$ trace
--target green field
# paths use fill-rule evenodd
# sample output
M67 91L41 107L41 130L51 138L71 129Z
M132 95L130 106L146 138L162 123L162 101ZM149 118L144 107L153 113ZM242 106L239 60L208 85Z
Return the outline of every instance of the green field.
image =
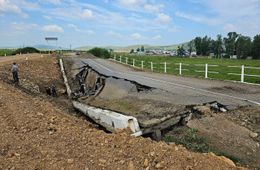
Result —
M224 80L228 80L241 81L241 75L231 75L227 73L241 74L241 66L244 65L245 67L245 74L244 82L256 83L260 84L260 60L245 60L223 59L196 58L171 57L157 56L122 55L121 59L122 63L126 63L126 56L128 59L128 64L133 65L133 58L135 61L135 66L141 68L141 60L144 64L144 70L151 70L151 62L153 62L153 71L156 72L164 73L165 61L167 64L167 73L172 74L179 75L179 63L182 63L182 75L185 76L201 77L201 78L205 77L205 64L208 64L208 78ZM116 59L119 61L121 56L116 55ZM259 77L246 76L248 75L256 75ZM257 67L255 68L246 68L248 67ZM232 65L234 67L228 67Z
M8 56L12 55L13 51L14 50L6 49L0 49L0 56L5 56L5 54Z

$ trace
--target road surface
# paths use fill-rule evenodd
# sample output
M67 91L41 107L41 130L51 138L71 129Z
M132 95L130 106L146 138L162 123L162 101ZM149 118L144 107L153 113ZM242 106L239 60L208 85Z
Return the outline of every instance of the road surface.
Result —
M110 60L100 59L86 59L78 58L73 57L78 68L82 67L86 63L95 70L102 74L106 76L112 76L120 78L138 82L140 84L164 90L170 93L174 96L170 101L176 104L182 104L186 105L195 104L200 104L213 101L217 101L227 106L231 109L239 106L252 105L260 105L260 86L224 81L213 80L209 80L194 78L176 76L172 75L155 73L149 72L145 72L135 69L128 67ZM159 95L158 93L158 97L164 97Z

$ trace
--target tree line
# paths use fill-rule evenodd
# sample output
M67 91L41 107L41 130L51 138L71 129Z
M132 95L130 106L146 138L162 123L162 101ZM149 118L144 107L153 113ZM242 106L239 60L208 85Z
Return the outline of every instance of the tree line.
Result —
M254 59L260 59L260 35L256 35L252 40L250 37L239 34L235 32L229 32L226 37L222 37L222 35L218 34L215 40L207 36L203 37L197 37L189 42L188 45L188 50L190 53L196 49L197 55L208 56L212 54L218 58L226 57L227 59L228 57L236 55L238 59L245 59L250 56Z

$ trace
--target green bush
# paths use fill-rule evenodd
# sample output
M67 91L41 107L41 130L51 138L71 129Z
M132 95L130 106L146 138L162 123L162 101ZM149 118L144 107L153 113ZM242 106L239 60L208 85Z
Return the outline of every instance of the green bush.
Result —
M9 49L0 49L0 56L4 56L7 55L8 56L13 55L13 50Z
M34 53L40 53L40 51L35 48L31 47L26 47L24 48L20 48L15 51L14 54L19 54L22 53L20 54Z
M96 48L98 47L91 49L89 51L87 51L97 57L102 58L106 58L104 59L110 58L110 54L108 50L101 48Z

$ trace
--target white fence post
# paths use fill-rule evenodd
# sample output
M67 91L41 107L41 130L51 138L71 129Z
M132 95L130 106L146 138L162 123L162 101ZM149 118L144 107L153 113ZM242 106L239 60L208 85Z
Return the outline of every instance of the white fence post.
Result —
M5 55L6 56L7 56L6 52Z
M167 62L165 62L164 65L164 73L167 73Z
M135 59L133 59L133 67L135 67Z
M116 61L116 55L114 55L114 61Z
M208 64L205 64L205 77L207 80L208 76Z
M151 62L151 71L153 71L153 62Z
M144 69L144 61L141 61L141 68Z
M245 68L243 64L241 67L241 80L242 84L244 82L244 78Z
M120 54L120 61L119 61L121 64L122 60L122 56Z
M179 63L179 74L182 75L182 63Z
M126 63L128 66L128 58L126 56Z

